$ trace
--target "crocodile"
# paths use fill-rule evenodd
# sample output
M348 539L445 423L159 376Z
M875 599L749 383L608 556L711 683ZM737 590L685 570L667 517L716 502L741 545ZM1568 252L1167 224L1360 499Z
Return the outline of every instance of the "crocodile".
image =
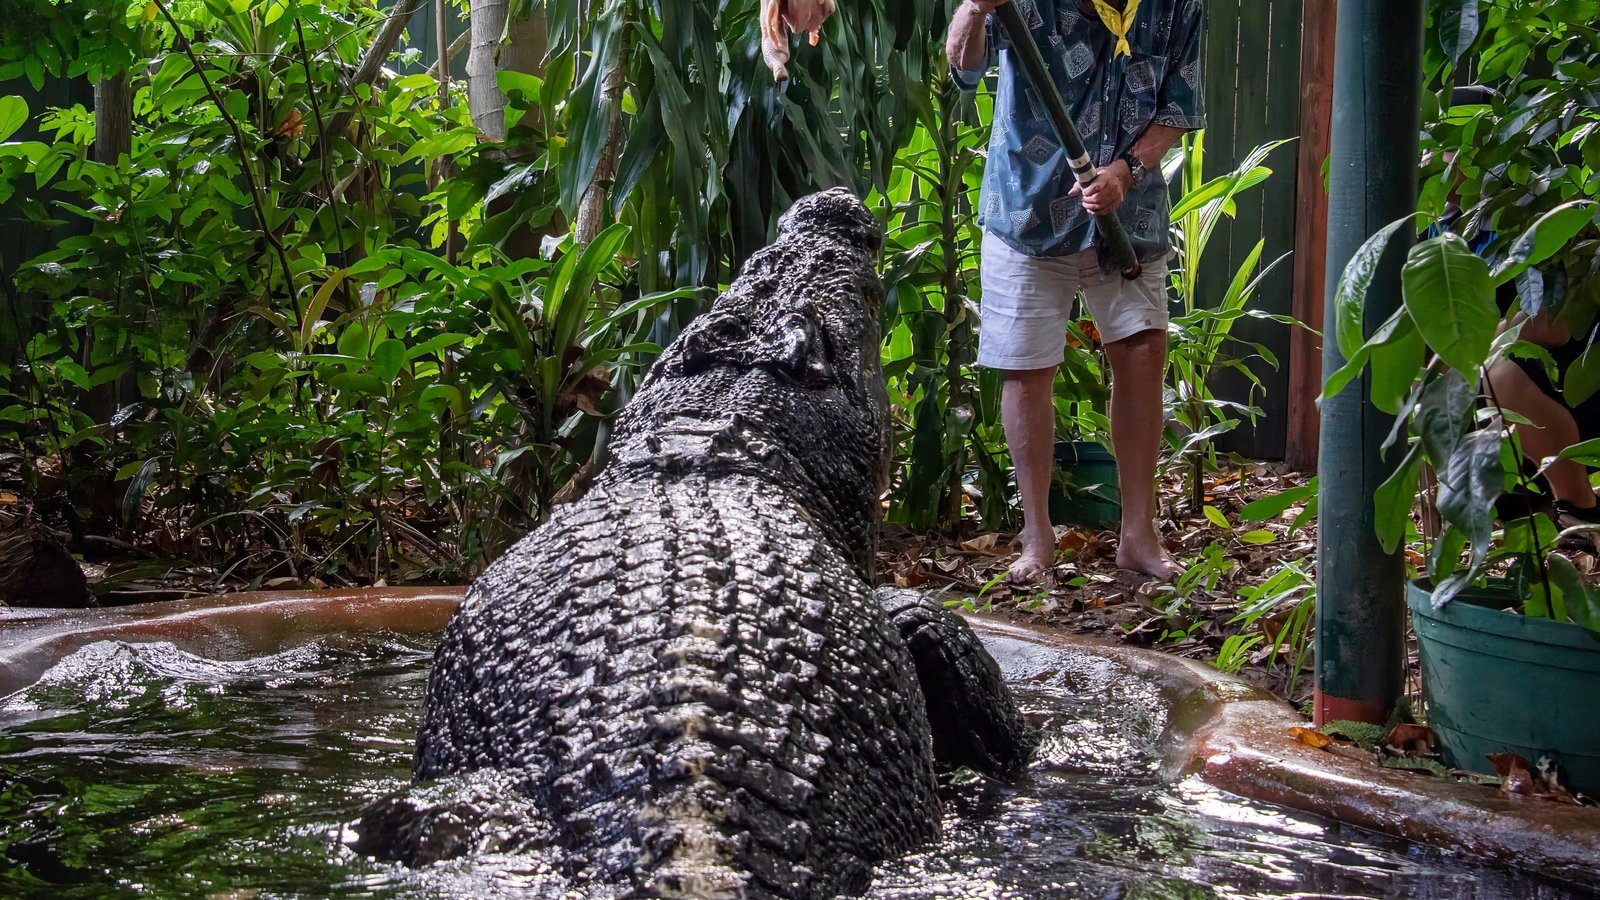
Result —
M426 690L413 767L415 781L456 787L398 794L372 805L355 828L357 850L419 864L471 852L544 850L575 889L591 896L823 897L862 890L875 864L934 840L940 831L939 771L954 765L1003 776L1025 766L1033 740L993 661L962 619L914 591L871 588L891 427L876 319L885 293L874 267L883 239L879 226L853 193L838 188L800 199L780 220L775 243L750 258L736 282L662 352L614 423L610 460L581 500L564 505L477 578L440 641Z

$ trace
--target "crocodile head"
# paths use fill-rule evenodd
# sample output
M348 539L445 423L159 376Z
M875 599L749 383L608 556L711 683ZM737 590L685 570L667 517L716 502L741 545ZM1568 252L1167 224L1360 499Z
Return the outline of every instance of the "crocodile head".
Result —
M838 188L801 199L781 218L776 242L750 258L739 278L665 350L615 424L611 463L600 483L648 469L669 473L745 473L790 491L842 544L841 548L866 573L870 571L875 521L887 475L888 403L881 366L877 316L884 292L874 267L883 232L859 200L847 190Z

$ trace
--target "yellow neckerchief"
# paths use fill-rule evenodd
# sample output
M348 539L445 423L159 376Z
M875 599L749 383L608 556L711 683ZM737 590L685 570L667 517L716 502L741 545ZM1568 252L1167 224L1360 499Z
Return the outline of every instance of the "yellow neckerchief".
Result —
M1104 24L1116 38L1116 42L1113 57L1120 53L1132 57L1131 48L1127 36L1134 22L1140 0L1127 0L1125 11L1119 12L1106 0L1093 0L1094 6Z

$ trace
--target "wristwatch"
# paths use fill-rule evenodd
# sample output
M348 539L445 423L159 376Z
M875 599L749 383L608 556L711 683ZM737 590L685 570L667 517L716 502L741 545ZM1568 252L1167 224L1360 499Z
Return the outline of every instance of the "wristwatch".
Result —
M1122 154L1119 158L1127 164L1133 180L1133 187L1138 187L1142 182L1147 174L1147 168L1143 161L1130 150Z

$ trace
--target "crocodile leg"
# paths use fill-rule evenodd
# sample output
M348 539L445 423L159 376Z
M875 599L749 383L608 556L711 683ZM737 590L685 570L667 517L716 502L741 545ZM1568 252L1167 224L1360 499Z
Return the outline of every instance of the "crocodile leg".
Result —
M985 774L1008 775L1023 769L1037 745L1036 736L1029 731L996 662L967 623L938 602L918 592L900 588L878 588L875 595L910 648L927 706L936 760L943 766L965 766Z

